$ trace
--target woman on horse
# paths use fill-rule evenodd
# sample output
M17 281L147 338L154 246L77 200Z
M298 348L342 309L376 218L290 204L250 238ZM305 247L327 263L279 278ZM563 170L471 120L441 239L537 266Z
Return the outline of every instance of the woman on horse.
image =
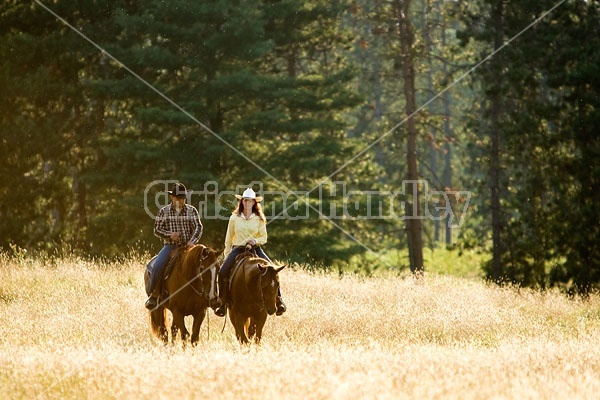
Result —
M258 257L262 258L270 262L270 260L261 247L267 242L266 219L260 204L263 198L259 196L250 187L244 191L242 195L235 195L239 201L229 220L228 226L225 239L225 247L224 252L225 260L219 271L218 282L221 305L214 313L219 316L224 316L226 312L227 301L229 288L229 275L237 256L245 251L246 246L251 246ZM280 291L277 297L277 308L276 315L281 315L286 311L286 307L282 300Z
M156 308L159 287L158 283L162 276L168 264L172 252L178 247L187 245L192 246L198 243L203 231L203 226L200 220L198 210L194 207L186 203L188 191L182 183L175 183L169 193L171 200L170 204L160 209L155 219L154 230L154 235L163 240L163 247L158 254L151 272L150 289L149 287L150 297L146 300L145 307L150 310Z

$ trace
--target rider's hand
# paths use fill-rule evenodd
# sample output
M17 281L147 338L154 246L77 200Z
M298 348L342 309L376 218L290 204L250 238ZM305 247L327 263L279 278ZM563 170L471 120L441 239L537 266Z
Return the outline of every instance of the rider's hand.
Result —
M173 241L177 241L179 238L179 233L177 232L172 232L170 235L170 239L175 240Z
M256 245L256 240L252 239L251 239L247 241L247 245L254 246Z

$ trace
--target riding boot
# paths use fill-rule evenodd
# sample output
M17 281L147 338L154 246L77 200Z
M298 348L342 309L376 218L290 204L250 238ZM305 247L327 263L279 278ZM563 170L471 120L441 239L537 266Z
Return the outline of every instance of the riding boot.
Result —
M281 292L279 288L278 289L278 293L276 299L276 315L279 316L286 312L287 308L282 299Z
M225 316L227 309L228 294L229 288L229 284L228 279L219 279L218 283L219 295L221 302L221 304L218 309L214 310L215 314L216 315L221 317Z
M156 288L155 288L148 299L146 300L145 305L146 308L151 311L155 309L157 306L160 289Z

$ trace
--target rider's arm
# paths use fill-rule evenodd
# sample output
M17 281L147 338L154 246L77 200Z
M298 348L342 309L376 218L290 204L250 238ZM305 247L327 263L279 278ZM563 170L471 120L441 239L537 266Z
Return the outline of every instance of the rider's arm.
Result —
M258 219L258 223L259 225L257 230L257 234L255 238L256 242L256 245L261 246L267 243L267 237L266 222L260 219Z
M189 238L189 243L193 244L197 244L199 241L202 235L203 231L203 225L200 220L198 211L195 207L191 207L192 215L192 225L194 228L193 232L190 239Z
M154 229L154 235L160 238L165 239L169 239L172 232L168 229L167 223L167 219L165 214L166 212L164 208L161 208L155 218Z
M232 215L229 220L229 221L225 238L224 247L225 245L224 253L224 257L227 257L231 251L232 250L233 242L235 234L234 223L234 215Z

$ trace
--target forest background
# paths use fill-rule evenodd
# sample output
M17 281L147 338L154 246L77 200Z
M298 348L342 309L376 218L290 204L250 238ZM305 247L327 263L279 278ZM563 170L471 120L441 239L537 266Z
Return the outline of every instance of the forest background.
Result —
M427 271L427 264L419 260L423 248L475 249L488 256L481 267L488 278L536 287L559 286L572 293L588 293L600 285L600 138L600 2L579 0L541 1L272 0L206 1L36 1L8 0L0 4L0 137L3 157L0 163L0 246L6 251L72 251L87 256L118 257L133 251L157 251L161 243L152 235L153 221L147 211L156 212L155 200L165 188L152 183L179 180L195 191L224 191L231 196L206 196L206 209L218 210L222 218L205 218L202 242L221 249L233 195L249 185L266 192L299 194L298 206L309 211L305 218L269 218L268 253L280 260L373 273L376 269ZM442 215L450 207L462 224L449 219L351 218L379 212L378 203L368 203L368 194L401 192L407 179L421 182L406 202ZM330 190L341 186L353 195L354 215L329 219L318 211L343 216L347 205ZM277 215L284 207L282 197L265 198L266 215ZM427 192L446 193L429 205Z

